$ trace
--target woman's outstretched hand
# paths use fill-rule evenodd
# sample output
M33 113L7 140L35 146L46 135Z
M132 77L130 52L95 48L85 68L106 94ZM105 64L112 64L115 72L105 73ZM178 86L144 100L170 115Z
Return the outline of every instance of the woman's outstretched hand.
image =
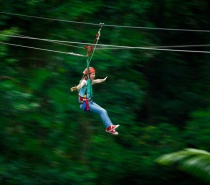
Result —
M75 87L71 87L70 89L72 93L75 89L76 90L78 89Z

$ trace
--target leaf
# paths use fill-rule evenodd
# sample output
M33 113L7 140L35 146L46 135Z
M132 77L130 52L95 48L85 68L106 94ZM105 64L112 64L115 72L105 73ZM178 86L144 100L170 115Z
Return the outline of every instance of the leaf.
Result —
M158 158L157 158L156 162L157 162L163 165L174 165L174 163L177 167L179 169L186 172L198 177L205 181L210 182L210 153L206 151L197 149L190 148L177 152L176 152L169 154L164 155Z

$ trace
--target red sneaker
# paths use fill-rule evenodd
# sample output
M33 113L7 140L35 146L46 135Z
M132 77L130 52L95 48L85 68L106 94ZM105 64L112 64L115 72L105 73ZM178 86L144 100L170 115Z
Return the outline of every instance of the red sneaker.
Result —
M118 135L118 131L117 133L114 129L109 131L106 130L106 132L110 133L114 135Z
M114 130L120 126L118 125L112 125L110 126L106 129L106 132L116 135L119 133Z

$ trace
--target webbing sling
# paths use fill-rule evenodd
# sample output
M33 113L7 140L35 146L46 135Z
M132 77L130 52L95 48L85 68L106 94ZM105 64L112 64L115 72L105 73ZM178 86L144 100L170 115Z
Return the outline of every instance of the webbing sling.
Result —
M92 84L90 83L92 83L90 79L90 75L89 64L89 56L87 59L87 66L88 72L87 87L87 98L88 100L92 99L93 95Z
M90 79L90 72L89 65L93 56L96 46L100 37L100 32L104 23L100 23L100 27L97 34L95 39L94 42L94 46L85 46L85 48L87 51L87 67L88 73L87 88L87 99L90 99L88 100L92 99L93 95L93 92L91 83L92 83Z

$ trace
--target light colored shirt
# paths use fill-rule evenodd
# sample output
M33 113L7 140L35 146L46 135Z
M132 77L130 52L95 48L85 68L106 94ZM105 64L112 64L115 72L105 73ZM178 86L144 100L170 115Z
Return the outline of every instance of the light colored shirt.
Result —
M79 96L84 97L85 93L86 95L87 87L87 81L84 79L80 81L81 84L84 80L85 85L79 90Z

